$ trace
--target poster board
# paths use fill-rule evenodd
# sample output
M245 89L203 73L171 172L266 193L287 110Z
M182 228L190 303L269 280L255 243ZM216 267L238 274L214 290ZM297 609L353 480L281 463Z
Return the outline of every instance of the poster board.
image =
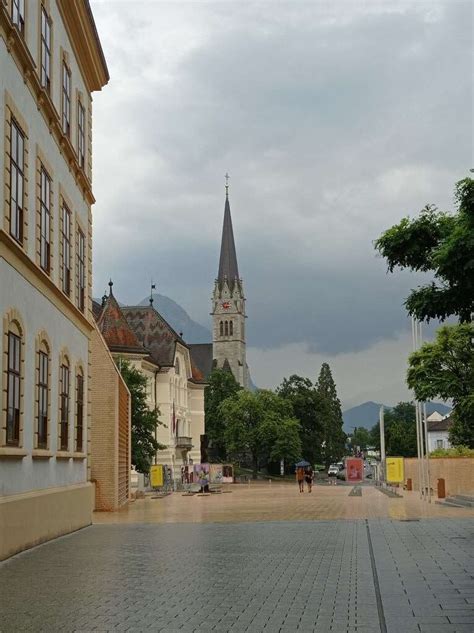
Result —
M223 465L221 464L211 464L210 467L210 483L216 484L220 484L223 483Z
M150 469L150 483L152 488L162 487L164 482L163 471L163 465L152 465Z
M386 479L387 483L404 483L404 458L400 457L386 457Z
M194 467L194 478L193 476L194 483L198 483L203 487L209 484L210 470L210 464L195 464Z
M223 480L222 478L223 483L233 483L234 481L234 469L232 464L224 464L223 467Z
M362 458L348 458L345 460L346 472L346 480L352 483L361 482L364 478L364 464Z

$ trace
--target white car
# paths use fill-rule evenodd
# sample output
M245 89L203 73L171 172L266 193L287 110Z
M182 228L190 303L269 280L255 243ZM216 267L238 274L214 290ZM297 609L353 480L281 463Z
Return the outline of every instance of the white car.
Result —
M339 466L336 464L331 464L328 470L328 476L337 476L339 472Z

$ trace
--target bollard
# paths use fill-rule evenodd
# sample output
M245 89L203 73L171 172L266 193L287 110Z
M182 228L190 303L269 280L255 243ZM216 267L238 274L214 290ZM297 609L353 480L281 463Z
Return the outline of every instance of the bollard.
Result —
M438 479L437 491L438 499L442 499L446 498L446 494L445 479L443 478L439 478L441 479Z
M406 484L406 490L408 491L412 491L412 479L410 478L408 478Z

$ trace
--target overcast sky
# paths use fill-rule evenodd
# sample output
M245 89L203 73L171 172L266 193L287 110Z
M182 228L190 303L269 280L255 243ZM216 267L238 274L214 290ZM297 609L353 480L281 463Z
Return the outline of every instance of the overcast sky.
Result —
M223 3L91 0L110 73L110 84L94 97L94 291L100 297L112 275L119 300L133 304L147 295L152 276L159 292L177 301L197 321L209 327L210 296L217 271L224 200L224 173L230 171L230 197L239 264L247 295L248 360L255 383L272 388L293 372L316 378L321 362L330 362L345 406L371 399L393 403L408 396L403 380L411 343L403 299L422 280L406 272L387 275L385 262L376 256L372 243L384 229L431 202L446 210L453 210L453 185L472 167L472 3L453 0L446 2L227 2Z

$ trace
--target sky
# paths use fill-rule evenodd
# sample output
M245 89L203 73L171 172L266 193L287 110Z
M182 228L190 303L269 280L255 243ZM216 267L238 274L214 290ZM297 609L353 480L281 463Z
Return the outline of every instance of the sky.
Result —
M453 187L472 168L472 63L473 3L455 0L444 2L339 1L313 2L185 2L90 0L110 72L110 83L93 98L94 195L94 294L101 297L111 276L116 296L124 303L136 303L148 295L152 277L159 292L174 299L197 321L210 328L210 299L217 271L224 203L224 173L230 173L230 199L240 272L247 296L247 355L254 382L260 387L276 387L284 377L296 373L316 379L322 362L330 363L344 407L372 399L390 404L410 397L403 379L411 346L410 322L402 305L410 290L425 280L407 271L387 274L385 262L375 252L373 242L384 230L432 202L445 211L454 211Z

